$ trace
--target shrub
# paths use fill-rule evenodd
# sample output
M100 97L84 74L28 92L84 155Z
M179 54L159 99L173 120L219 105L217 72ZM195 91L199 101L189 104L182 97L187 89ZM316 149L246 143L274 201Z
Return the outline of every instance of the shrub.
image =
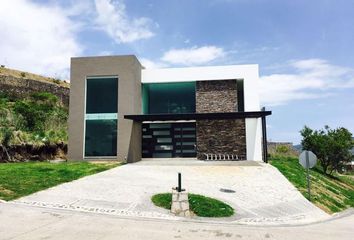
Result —
M26 73L25 72L21 72L21 77L25 77L26 75Z
M279 145L277 146L276 147L276 152L280 154L285 154L289 152L290 150L288 146L284 145Z
M57 84L60 84L61 82L61 80L57 79L53 79L53 82Z
M1 139L1 145L5 147L8 147L10 144L11 139L13 136L13 129L11 128L2 128L0 129Z
M31 97L34 101L41 102L48 105L53 106L55 106L58 102L58 97L50 93L46 92L39 92L31 94Z

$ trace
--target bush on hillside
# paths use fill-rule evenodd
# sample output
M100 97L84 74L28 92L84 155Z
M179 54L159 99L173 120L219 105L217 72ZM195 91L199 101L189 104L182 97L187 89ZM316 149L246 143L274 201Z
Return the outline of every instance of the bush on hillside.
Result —
M0 95L0 142L5 140L10 144L20 144L27 143L37 145L52 143L67 142L67 127L68 109L60 104L60 102L56 96L50 93L45 92L41 92L30 95L32 96L23 99L15 98L11 98L3 94ZM10 135L10 139L4 139Z

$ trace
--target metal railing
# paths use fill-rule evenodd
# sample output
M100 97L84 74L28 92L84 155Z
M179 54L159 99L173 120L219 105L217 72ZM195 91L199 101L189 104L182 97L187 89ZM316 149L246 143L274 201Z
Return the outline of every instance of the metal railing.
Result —
M209 161L223 161L242 160L244 159L240 156L236 154L220 154L204 153L204 156L207 158L204 160Z

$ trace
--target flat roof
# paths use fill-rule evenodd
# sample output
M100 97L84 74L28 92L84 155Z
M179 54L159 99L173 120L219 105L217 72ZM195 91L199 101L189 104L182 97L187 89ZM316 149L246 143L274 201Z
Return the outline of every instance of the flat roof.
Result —
M272 114L272 111L253 111L249 112L232 112L210 113L187 113L165 114L151 114L129 115L124 115L124 118L132 120L139 122L150 121L160 121L183 120L214 120L233 119L256 118L264 117Z

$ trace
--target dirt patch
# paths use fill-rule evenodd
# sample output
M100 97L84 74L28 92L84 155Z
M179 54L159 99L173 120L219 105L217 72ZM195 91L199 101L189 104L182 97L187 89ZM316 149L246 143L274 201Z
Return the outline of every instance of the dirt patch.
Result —
M63 143L56 144L48 144L39 146L35 146L30 144L14 145L7 147L7 151L12 159L9 160L5 151L1 145L0 148L0 162L12 162L35 161L40 161L58 159L66 159L67 149L67 144Z
M7 189L1 185L0 186L0 195L4 195L9 196L16 194L11 190Z

